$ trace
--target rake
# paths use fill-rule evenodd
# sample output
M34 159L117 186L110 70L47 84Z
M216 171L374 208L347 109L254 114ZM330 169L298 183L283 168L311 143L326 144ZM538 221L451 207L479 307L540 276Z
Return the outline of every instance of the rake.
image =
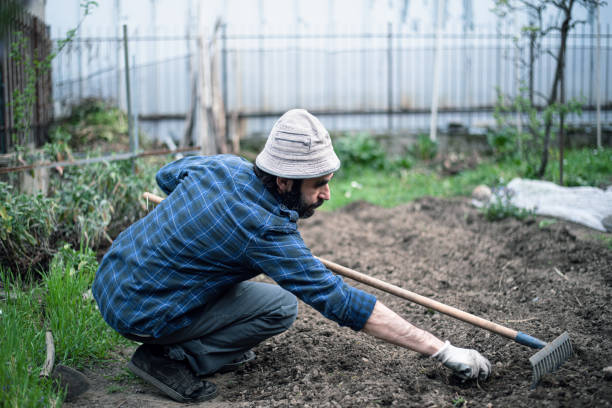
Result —
M434 300L399 287L389 283L316 256L329 270L367 285L442 313L510 339L520 344L539 350L529 360L533 370L531 389L535 388L540 380L545 374L553 372L572 356L573 351L568 332L565 332L552 341L548 343L522 332L514 330ZM163 198L145 191L142 198L155 203L160 203Z
M327 260L317 257L328 269L341 275L426 307L437 311L513 340L518 343L538 350L529 360L533 370L531 389L535 388L540 380L545 374L553 372L572 356L573 351L568 332L565 332L552 341L548 343L522 332L514 330L431 299L406 290L394 285Z

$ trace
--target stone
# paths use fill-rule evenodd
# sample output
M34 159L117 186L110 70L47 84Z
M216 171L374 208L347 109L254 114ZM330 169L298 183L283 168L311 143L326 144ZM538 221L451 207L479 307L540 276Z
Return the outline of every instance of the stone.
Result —
M472 193L472 198L473 198L484 203L488 202L489 201L492 194L491 190L488 186L484 185L477 185L479 186L475 187Z

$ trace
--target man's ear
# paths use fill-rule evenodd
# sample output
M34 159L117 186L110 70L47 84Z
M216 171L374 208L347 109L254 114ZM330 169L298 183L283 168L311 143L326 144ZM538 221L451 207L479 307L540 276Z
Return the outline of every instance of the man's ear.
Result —
M293 180L288 178L276 177L276 182L279 193L283 194L284 193L289 192L291 189L293 184Z

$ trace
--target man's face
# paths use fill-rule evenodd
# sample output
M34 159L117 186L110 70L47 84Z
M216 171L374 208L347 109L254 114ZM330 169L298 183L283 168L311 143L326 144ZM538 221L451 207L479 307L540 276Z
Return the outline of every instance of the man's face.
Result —
M333 173L319 177L303 180L301 186L293 180L287 179L282 179L279 189L284 198L285 205L289 208L298 212L300 218L307 218L313 215L316 208L322 205L325 201L330 199L331 195L328 182L333 178ZM299 186L299 190L295 187Z

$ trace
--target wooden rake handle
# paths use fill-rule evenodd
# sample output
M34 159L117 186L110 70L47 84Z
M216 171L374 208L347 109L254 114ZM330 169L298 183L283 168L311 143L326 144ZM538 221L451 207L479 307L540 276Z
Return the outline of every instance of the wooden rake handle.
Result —
M420 295L397 286L354 270L319 257L314 257L321 261L328 269L341 275L407 300L425 307L429 308L484 329L501 335L510 339L515 340L518 332L514 330L474 315L424 296Z
M401 288L389 283L319 257L314 257L319 260L330 270L341 275L399 297L428 308L432 309L481 328L501 335L510 339L515 340L518 333L517 331L495 323L442 303L429 298ZM144 192L142 197L156 204L162 203L163 198L148 192Z

